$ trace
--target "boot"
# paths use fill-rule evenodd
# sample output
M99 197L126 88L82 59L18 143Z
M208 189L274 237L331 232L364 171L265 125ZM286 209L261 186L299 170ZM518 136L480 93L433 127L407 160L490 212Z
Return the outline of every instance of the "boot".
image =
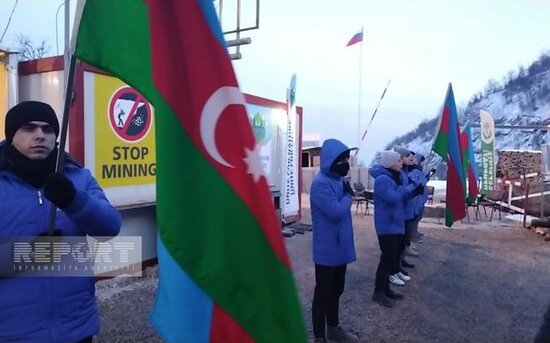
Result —
M401 294L393 291L393 290L390 289L392 288L388 288L385 293L385 295L389 298L393 300L400 300L404 299L404 295Z
M336 327L327 326L327 340L338 342L354 343L358 343L359 342L358 337L342 329L340 326Z
M393 302L383 293L375 293L372 298L372 301L377 303L382 306L390 308L393 306Z

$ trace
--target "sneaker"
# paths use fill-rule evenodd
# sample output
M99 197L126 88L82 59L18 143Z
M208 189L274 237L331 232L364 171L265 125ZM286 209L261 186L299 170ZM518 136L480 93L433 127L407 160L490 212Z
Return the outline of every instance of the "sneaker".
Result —
M400 267L400 271L398 271L404 275L409 276L409 274L405 269L401 268Z
M389 276L389 279L392 284L400 286L404 286L405 284L405 282L401 279L398 276L398 274L394 274Z
M385 293L385 295L389 298L393 300L400 300L404 299L404 295L395 292L390 289L388 289Z
M401 264L403 266L401 267L408 268L415 268L415 265L408 262L404 260L403 260Z
M359 342L358 337L351 333L347 332L340 327L335 327L327 326L327 340L338 342L355 343Z
M375 293L372 298L372 301L379 304L379 305L390 308L393 306L393 302L383 293Z
M411 279L411 277L407 275L404 275L404 274L400 272L395 275L399 276L397 277L403 281L410 281Z

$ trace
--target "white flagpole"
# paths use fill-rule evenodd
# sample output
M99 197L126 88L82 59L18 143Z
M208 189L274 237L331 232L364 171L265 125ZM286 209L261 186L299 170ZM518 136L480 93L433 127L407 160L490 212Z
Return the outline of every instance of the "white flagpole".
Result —
M358 148L360 148L360 145L365 138L366 135L372 123L382 101L385 95L390 84L391 80L388 80L388 81L385 88L373 113L367 125L363 134L360 139L360 141L357 147ZM355 151L355 156L357 156L358 152L358 150Z

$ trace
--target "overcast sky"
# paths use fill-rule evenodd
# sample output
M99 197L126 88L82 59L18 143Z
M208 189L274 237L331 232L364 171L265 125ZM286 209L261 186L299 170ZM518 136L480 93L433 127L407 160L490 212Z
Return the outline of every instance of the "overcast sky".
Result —
M519 65L528 66L544 52L550 51L550 0L465 0L457 1L435 0L338 0L262 0L260 6L260 28L242 34L252 39L252 44L241 47L242 59L233 62L242 91L283 102L292 72L297 74L297 103L304 108L304 134L320 134L322 139L337 138L352 146L357 145L360 45L345 47L349 39L364 26L364 35L362 61L361 132L365 127L387 82L391 79L391 84L365 140L361 145L360 159L366 162L391 139L414 128L423 120L435 117L443 101L448 82L452 82L458 106L465 105L473 94L482 90L490 79L501 81L510 70L517 70ZM56 54L56 12L62 0L19 0L7 32L0 46L13 47L17 34L23 34L38 42L45 40L52 56ZM234 28L235 12L232 4L237 0L224 0L223 15L224 30ZM15 0L0 0L0 34L4 31ZM243 7L241 18L244 27L254 23L253 0L241 0ZM59 51L63 52L63 6L58 15ZM73 0L70 7L77 6Z

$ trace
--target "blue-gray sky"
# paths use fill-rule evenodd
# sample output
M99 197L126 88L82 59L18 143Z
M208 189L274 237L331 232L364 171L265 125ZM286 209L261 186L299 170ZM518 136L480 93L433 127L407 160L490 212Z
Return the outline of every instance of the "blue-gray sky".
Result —
M240 48L244 59L233 62L243 92L283 101L292 73L297 73L297 103L304 108L304 134L317 133L323 138L338 138L350 145L356 145L359 95L359 45L345 47L348 40L364 26L364 35L362 61L361 124L364 129L388 80L392 83L365 140L361 145L360 159L368 162L374 154L393 138L412 129L423 120L435 117L443 101L448 82L452 82L458 106L465 105L473 94L482 90L490 79L501 81L510 70L517 70L519 65L527 66L543 53L550 50L549 20L550 16L550 2L543 0L344 0L337 1L309 0L262 0L260 10L260 29L242 34L252 38L252 44ZM20 0L1 47L13 47L17 34L23 34L38 42L45 39L51 54L56 55L56 11L62 0ZM4 29L15 0L1 0L0 5L0 35ZM237 0L224 0L224 29L230 29L234 21L233 5ZM253 0L241 0L243 4L242 23L251 24ZM58 16L59 48L63 52L63 7Z

